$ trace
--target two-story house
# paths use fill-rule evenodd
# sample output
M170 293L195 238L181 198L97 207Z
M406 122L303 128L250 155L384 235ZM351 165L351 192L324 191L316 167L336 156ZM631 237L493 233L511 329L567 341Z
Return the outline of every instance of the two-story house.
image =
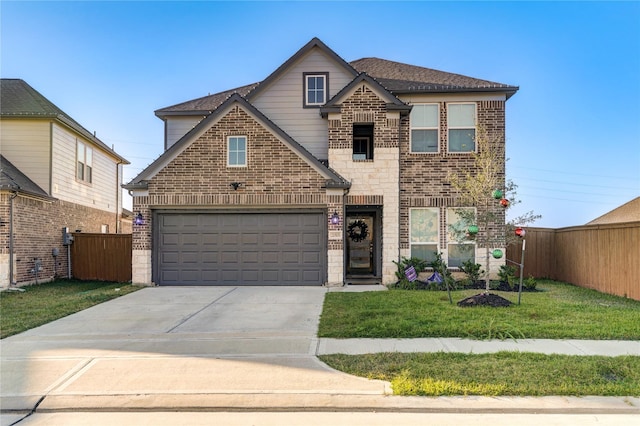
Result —
M133 282L163 285L314 285L368 282L395 283L396 260L413 256L431 260L440 252L452 268L469 258L482 264L484 250L473 243L456 241L449 235L448 226L460 220L456 209L461 207L446 174L474 168L473 154L477 151L476 131L481 128L504 142L506 101L518 87L375 58L347 62L315 37L263 81L157 110L165 125L165 152L124 187L132 191L134 214L142 219L133 224Z
M121 232L122 190L122 167L129 163L23 80L19 79L1 79L0 96L0 286L50 281L56 277L69 277L68 248L63 237L63 227L70 232L113 233Z

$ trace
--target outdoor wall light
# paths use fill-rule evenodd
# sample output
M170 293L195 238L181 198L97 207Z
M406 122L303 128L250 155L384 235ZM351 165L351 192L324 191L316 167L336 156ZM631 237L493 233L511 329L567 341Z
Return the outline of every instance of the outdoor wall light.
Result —
M233 182L229 184L231 185L229 186L233 187L234 190L236 190L243 185L242 184L241 182Z
M339 215L336 210L330 218L330 220L331 224L336 225L337 225L340 223L340 219Z
M141 212L139 212L135 217L133 222L135 226L136 225L144 225L145 223L144 218Z

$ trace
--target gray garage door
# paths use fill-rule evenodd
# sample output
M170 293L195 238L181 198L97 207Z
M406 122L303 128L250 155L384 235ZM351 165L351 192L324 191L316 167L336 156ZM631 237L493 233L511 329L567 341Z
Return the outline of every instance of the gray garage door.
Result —
M158 285L321 285L325 282L326 268L325 217L323 213L158 213L156 220L154 279Z

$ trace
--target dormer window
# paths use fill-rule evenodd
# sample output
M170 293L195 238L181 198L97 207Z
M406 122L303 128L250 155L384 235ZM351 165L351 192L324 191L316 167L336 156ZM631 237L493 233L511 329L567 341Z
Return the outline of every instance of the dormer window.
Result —
M304 73L304 107L315 107L323 105L327 102L328 82L328 73Z

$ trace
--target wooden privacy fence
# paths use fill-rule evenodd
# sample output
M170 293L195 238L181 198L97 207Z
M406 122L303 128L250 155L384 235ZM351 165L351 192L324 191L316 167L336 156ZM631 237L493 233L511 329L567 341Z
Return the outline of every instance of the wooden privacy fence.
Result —
M545 277L608 293L640 300L640 222L598 225L589 225L557 229L537 228L526 228L525 266L524 271L525 277L532 276L540 278ZM522 242L508 247L507 258L520 263Z
M109 234L73 233L74 241L71 245L71 268L73 278L84 280L91 280L121 282L130 282L132 278L132 234Z

